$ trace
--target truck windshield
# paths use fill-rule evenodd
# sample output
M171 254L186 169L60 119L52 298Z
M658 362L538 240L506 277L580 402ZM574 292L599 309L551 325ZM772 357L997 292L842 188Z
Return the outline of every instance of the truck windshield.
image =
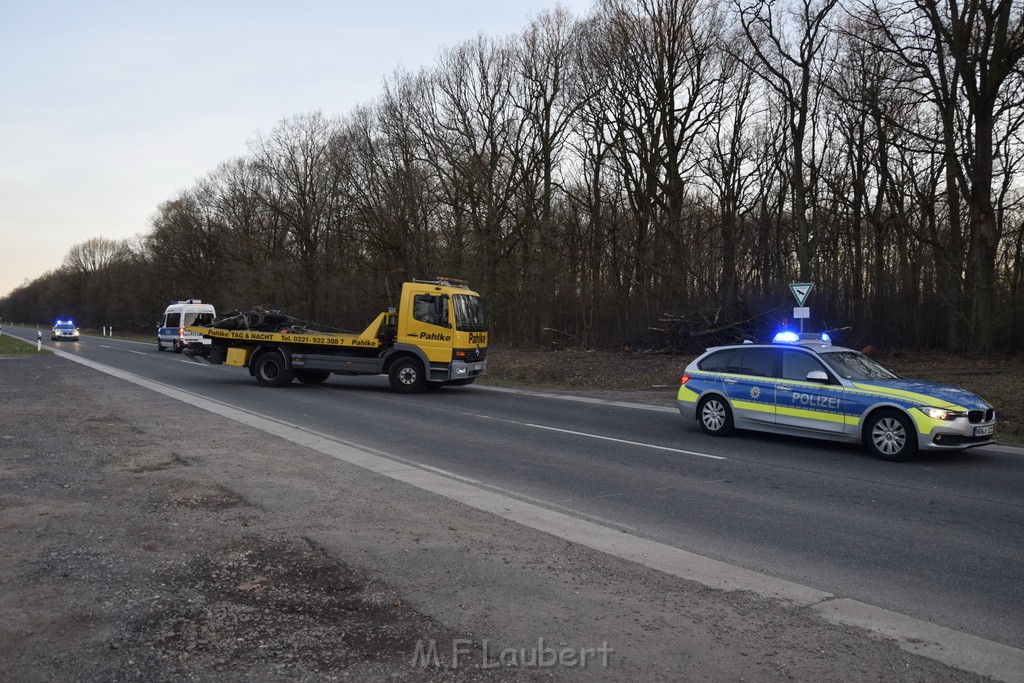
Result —
M456 320L456 328L461 331L487 331L486 318L482 302L479 297L470 295L458 294L452 296Z

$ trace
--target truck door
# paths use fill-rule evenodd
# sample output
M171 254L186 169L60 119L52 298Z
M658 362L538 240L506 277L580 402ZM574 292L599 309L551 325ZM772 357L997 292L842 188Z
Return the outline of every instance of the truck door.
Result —
M452 341L453 329L448 296L440 293L421 293L413 296L412 309L402 342L415 345L421 348L432 363L452 363Z

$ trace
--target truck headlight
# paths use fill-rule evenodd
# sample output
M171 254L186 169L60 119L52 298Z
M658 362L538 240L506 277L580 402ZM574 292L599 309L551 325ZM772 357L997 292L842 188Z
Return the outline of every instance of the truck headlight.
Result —
M966 417L965 413L937 407L926 407L917 408L929 417L933 419L950 421L962 417Z

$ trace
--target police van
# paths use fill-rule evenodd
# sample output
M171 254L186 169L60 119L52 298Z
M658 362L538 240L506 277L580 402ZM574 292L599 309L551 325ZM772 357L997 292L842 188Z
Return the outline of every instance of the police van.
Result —
M198 299L189 299L184 301L172 300L158 323L157 340L157 351L163 351L169 348L179 354L189 343L200 342L207 345L211 344L211 339L203 337L200 333L188 331L186 328L193 325L207 326L212 324L216 315L215 307Z

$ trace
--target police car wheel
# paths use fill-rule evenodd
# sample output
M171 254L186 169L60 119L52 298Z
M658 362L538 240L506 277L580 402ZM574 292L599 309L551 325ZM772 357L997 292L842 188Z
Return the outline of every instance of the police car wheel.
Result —
M865 441L869 450L876 456L886 461L905 461L914 455L917 449L916 433L910 420L903 413L893 410L885 410L873 415L866 427L865 434Z
M421 363L415 358L401 358L392 365L389 371L389 381L393 390L399 393L416 393L423 389L426 383Z
M165 348L159 339L157 341L157 348L158 352L162 352L165 351Z
M733 432L733 419L731 410L725 400L715 395L702 400L698 406L698 420L704 432L713 436L723 436Z

